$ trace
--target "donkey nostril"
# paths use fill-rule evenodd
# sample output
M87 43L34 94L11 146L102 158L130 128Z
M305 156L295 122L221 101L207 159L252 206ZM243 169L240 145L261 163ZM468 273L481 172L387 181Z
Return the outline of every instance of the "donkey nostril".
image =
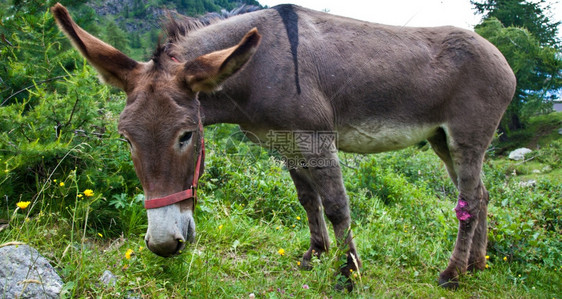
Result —
M169 257L181 253L181 251L185 246L185 239L177 237L178 238L171 238L166 241L162 242L152 242L153 240L149 238L145 238L145 243L148 249L154 253L160 256L165 257Z
M177 242L177 246L176 253L181 253L181 251L185 246L185 240L182 238L178 238L176 240Z

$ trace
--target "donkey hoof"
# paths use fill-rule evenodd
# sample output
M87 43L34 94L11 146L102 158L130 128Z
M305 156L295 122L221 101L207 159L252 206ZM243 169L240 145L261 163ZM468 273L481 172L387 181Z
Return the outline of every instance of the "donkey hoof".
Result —
M456 277L449 278L444 275L440 275L438 282L438 285L446 289L455 290L457 289L459 285L458 278Z
M312 268L312 262L311 264L310 260L304 260L304 258L300 264L300 269L307 271L308 271L312 270L313 266Z
M354 285L353 280L348 277L340 277L334 287L335 290L340 292L344 291L351 292L353 291Z
M315 257L317 259L321 257L322 251L318 250L311 246L307 251L303 254L302 261L300 264L300 268L303 270L310 270L314 267L312 262Z
M484 270L486 265L486 259L484 258L480 259L476 262L469 261L468 270L470 272L475 272Z

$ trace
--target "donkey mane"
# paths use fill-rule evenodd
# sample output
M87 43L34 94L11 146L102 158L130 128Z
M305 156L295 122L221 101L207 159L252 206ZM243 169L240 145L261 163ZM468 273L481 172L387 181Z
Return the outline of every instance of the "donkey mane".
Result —
M186 36L191 32L210 25L220 21L234 16L256 11L261 9L260 7L251 5L243 5L230 11L222 9L220 12L211 12L197 18L181 16L177 19L175 19L170 16L164 26L169 42L173 43L182 37Z
M205 27L231 17L244 14L262 9L260 7L252 5L243 5L230 11L223 9L219 12L211 12L197 18L184 16L177 13L173 14L169 13L168 16L164 22L162 27L163 27L167 37L165 43L163 44L159 41L157 46L151 58L155 63L155 67L160 66L159 59L163 53L167 53L167 48L170 44L177 43L181 38L186 37L189 33Z

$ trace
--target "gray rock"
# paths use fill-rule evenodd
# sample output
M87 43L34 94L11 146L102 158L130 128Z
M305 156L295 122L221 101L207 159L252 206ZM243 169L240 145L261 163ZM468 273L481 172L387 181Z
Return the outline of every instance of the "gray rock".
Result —
M535 181L537 180L527 180L529 181L525 181L519 182L519 186L524 187L535 187L537 182Z
M525 155L531 153L532 151L531 149L525 148L520 148L510 152L509 157L509 159L519 161L519 160L523 160L525 159Z
M62 289L63 283L61 279L47 259L40 255L37 250L27 245L10 245L0 248L0 295L4 298L58 298Z
M100 281L106 286L115 286L117 278L116 277L111 271L107 270L106 269L100 278Z

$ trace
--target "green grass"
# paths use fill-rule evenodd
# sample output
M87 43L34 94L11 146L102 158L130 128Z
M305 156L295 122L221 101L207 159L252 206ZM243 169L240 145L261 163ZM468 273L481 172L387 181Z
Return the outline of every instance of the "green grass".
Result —
M355 290L350 294L335 290L336 274L343 253L333 244L331 252L314 261L311 271L300 270L298 263L308 246L309 236L305 212L299 204L289 176L280 163L256 146L239 142L235 129L229 126L217 126L206 131L208 150L207 171L202 180L201 199L196 212L197 232L196 242L188 246L181 255L167 259L156 256L145 248L143 238L146 227L145 213L137 196L116 196L109 191L94 190L94 197L84 197L82 184L73 173L55 184L51 179L45 186L42 199L32 210L16 210L15 206L4 207L3 215L9 215L9 226L0 231L0 243L19 241L32 245L49 258L65 282L62 298L87 297L115 298L133 295L145 298L248 298L252 292L257 298L442 298L558 298L562 279L561 211L559 169L538 173L531 172L550 164L535 159L521 164L501 158L486 161L484 170L485 182L490 192L488 270L462 276L459 290L453 291L438 287L436 281L439 272L446 267L456 235L457 221L452 211L457 195L436 155L426 148L367 156L341 154L344 176L351 202L354 234L364 268L354 276ZM102 286L99 278L106 269L118 276L114 286ZM529 175L538 182L534 187L523 187L518 183ZM130 249L134 253L128 260L124 254Z
M558 131L562 126L562 112L556 112L548 114L536 116L531 118L524 129L510 133L508 142L498 143L493 144L498 148L498 151L503 152L515 149L521 147L527 147L533 149L535 149L547 146L553 142L560 139L560 135Z

